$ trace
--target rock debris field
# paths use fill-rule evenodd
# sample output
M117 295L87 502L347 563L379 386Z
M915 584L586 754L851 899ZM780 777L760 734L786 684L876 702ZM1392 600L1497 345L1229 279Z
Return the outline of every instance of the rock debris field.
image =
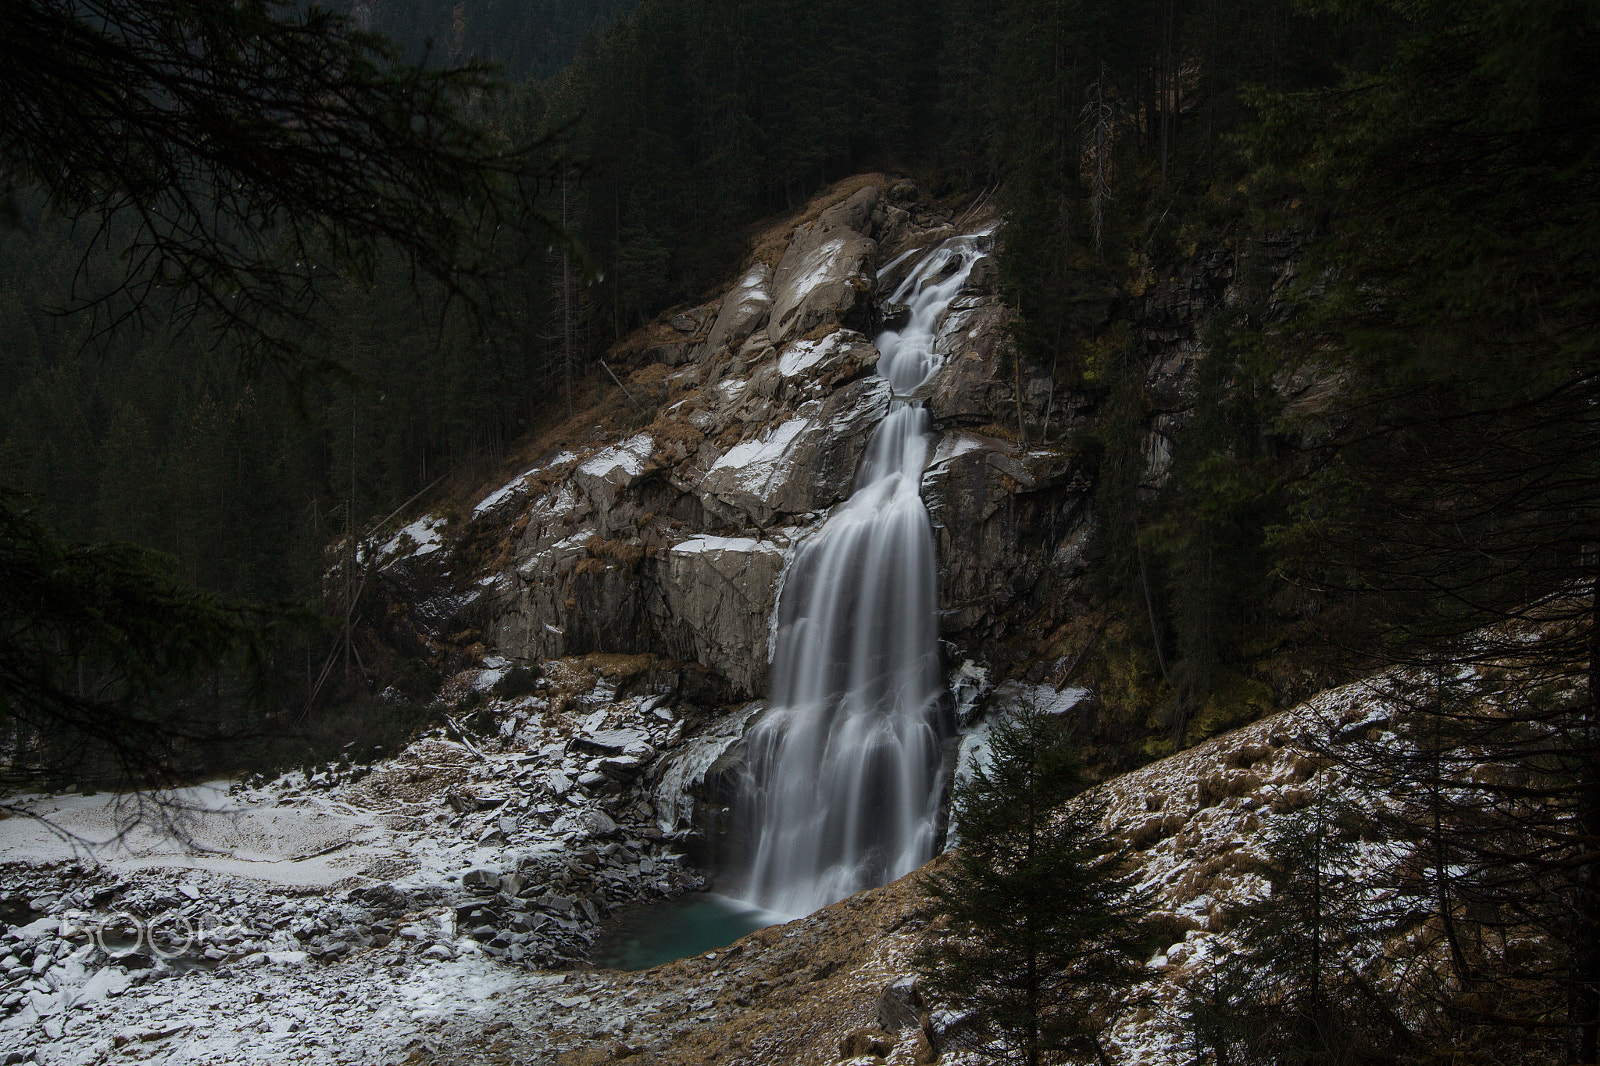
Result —
M652 761L673 790L694 784L692 763L708 742L687 745L689 772L670 758L688 724L670 694L616 697L615 683L588 666L555 663L552 671L568 670L566 712L553 714L540 696L487 701L473 720L492 727L487 737L453 723L374 767L329 768L251 785L225 782L189 789L160 806L103 795L30 798L37 820L15 816L0 823L6 929L0 940L0 1060L75 1063L145 1059L179 1062L319 1061L361 1063L402 1062L429 1043L429 1031L466 1017L491 1025L505 993L515 988L553 1036L567 1023L591 1034L622 1029L648 1005L626 977L577 974L598 923L614 906L701 888L668 834L679 814L669 798L664 831L642 769ZM649 999L650 1009L682 1012L695 1006L690 997ZM462 681L486 688L504 671L490 668Z

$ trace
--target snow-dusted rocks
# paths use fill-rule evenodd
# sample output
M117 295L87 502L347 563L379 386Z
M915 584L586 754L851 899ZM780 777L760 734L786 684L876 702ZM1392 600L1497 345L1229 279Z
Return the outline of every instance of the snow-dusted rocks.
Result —
M612 534L628 527L626 522L613 515L613 510L620 497L643 476L655 446L650 434L637 434L617 445L601 450L578 466L573 475L574 486L592 505L595 525L600 533Z
M859 380L831 394L826 401L806 402L792 417L759 436L729 448L705 474L697 488L702 501L711 512L765 529L782 517L823 510L847 496L870 432L887 411L892 394L887 382L874 378Z
M394 568L382 588L395 602L389 617L410 625L414 653L463 665L496 654L516 663L592 653L652 654L699 663L714 673L727 696L760 697L766 684L768 623L787 545L776 529L811 523L848 496L872 430L891 406L889 387L874 373L880 354L868 334L882 287L925 261L934 241L953 232L951 215L918 201L915 190L883 196L892 182L869 180L790 231L775 270L773 234L725 297L656 322L611 364L630 393L614 412L551 440L547 454L480 500L468 521L450 525L431 552ZM1035 457L1058 447L1009 443L994 431L1017 418L1014 376L1003 350L1008 314L975 269L935 333L941 370L923 391L945 440L923 485L939 528L946 634L982 640L1001 636L1011 605L1036 594L1061 533L1085 524L1063 487L1065 462ZM1050 413L1051 392L1024 381L1023 408L1031 424ZM893 256L880 277L875 237L892 240ZM962 245L961 262L990 251L989 237ZM617 764L587 772L625 778L639 768Z
M766 324L772 305L771 287L773 275L771 268L765 263L758 262L751 267L724 300L717 318L706 339L706 350L713 353L725 347L737 348L752 333Z
M854 313L869 311L876 292L874 269L878 244L864 234L879 198L879 188L868 185L843 202L823 212L815 222L797 228L774 275L771 315L766 334L774 345L804 334L814 326L826 322L851 321Z
M777 375L784 387L807 399L825 395L845 384L867 375L874 369L879 357L878 351L864 336L851 330L837 329L818 339L794 341L786 345L776 364Z

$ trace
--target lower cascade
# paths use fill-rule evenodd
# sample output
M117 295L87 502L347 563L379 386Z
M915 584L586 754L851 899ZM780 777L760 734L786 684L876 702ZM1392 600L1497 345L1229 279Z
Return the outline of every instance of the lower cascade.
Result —
M874 431L851 495L794 554L778 604L770 708L748 735L749 771L737 813L754 843L745 891L752 903L787 914L802 914L907 873L931 859L937 841L944 741L953 731L940 669L937 629L937 562L932 530L919 490L930 437L929 414L910 394L930 378L942 362L936 347L942 320L977 259L979 235L951 238L928 252L889 298L911 308L905 326L878 336L879 372L896 394L888 414Z

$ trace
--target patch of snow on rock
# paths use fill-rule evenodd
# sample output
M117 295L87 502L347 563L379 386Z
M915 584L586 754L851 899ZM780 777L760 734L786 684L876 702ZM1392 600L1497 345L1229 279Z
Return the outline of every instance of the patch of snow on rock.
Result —
M841 330L830 334L818 341L799 341L787 347L780 357L778 365L781 375L786 378L796 378L826 360L850 335Z
M619 445L608 447L594 454L578 468L579 472L592 478L611 480L613 475L620 472L629 478L636 477L643 472L644 463L653 450L653 438L648 434L638 434Z
M493 509L508 499L526 490L531 480L538 474L544 471L573 461L576 457L571 451L563 451L554 458L539 464L523 472L503 486L487 496L474 507L472 514L476 518Z
M768 485L784 473L790 448L812 424L811 419L797 418L788 420L770 431L763 439L748 441L736 445L718 459L706 476L736 472L735 482L738 486L754 495L761 496Z

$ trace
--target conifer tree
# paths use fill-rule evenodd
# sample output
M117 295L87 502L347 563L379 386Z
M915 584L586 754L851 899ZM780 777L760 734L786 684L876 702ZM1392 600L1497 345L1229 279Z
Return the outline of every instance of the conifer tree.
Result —
M1412 1038L1367 966L1383 956L1381 946L1393 927L1388 907L1370 897L1368 879L1357 860L1356 839L1363 818L1320 800L1308 808L1280 818L1269 836L1269 853L1260 868L1271 890L1232 911L1238 950L1214 963L1211 973L1189 990L1188 1021L1196 1052L1219 1063L1273 1063L1302 1066L1396 1062Z
M1418 723L1417 759L1374 759L1353 744L1348 766L1388 791L1437 789L1443 804L1417 804L1409 832L1441 841L1442 852L1466 851L1458 886L1476 897L1460 914L1461 933L1493 942L1510 929L1536 931L1538 948L1496 952L1488 971L1457 951L1454 980L1541 988L1542 995L1474 1012L1522 1042L1564 1029L1568 1063L1600 1061L1600 556L1595 547L1600 517L1600 259L1596 254L1600 177L1600 6L1591 1L1541 4L1475 0L1373 6L1405 20L1406 38L1381 70L1329 92L1268 97L1253 150L1264 165L1256 180L1277 200L1298 203L1309 240L1288 317L1263 333L1282 357L1277 376L1312 373L1337 387L1291 423L1308 442L1289 522L1273 532L1285 576L1330 604L1317 621L1331 648L1358 653L1356 665L1401 664L1385 695ZM1504 675L1502 695L1474 691L1480 679ZM1440 692L1417 690L1410 679L1438 678Z
M1131 1002L1145 975L1139 959L1149 946L1140 915L1147 900L1120 871L1120 853L1102 831L1103 805L1079 795L1085 784L1068 740L1058 721L1034 705L1024 704L1014 716L993 727L991 759L952 788L952 815L963 845L923 887L941 923L918 957L931 989L975 1014L975 1024L986 1051L1007 1061L1037 1066L1061 1053L1105 1059L1101 1036L1114 1012Z

